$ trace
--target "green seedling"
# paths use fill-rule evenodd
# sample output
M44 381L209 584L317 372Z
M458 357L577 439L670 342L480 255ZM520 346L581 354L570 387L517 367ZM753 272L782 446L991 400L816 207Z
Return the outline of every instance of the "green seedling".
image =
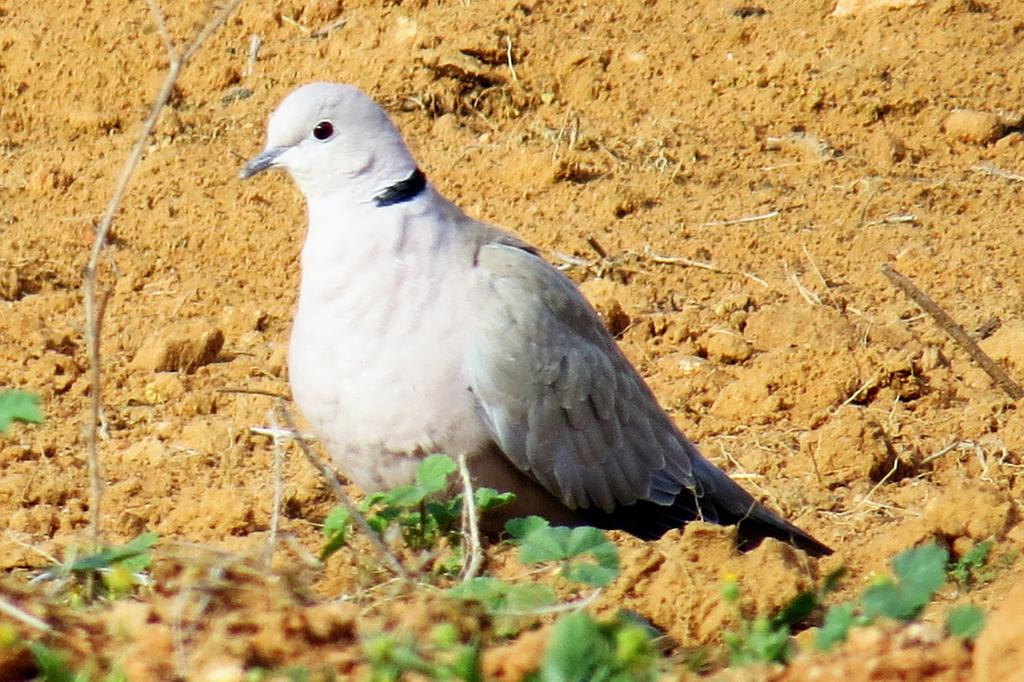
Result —
M30 423L41 423L44 417L40 408L40 400L39 396L25 391L14 389L0 391L0 435L4 434L10 424L14 421Z
M816 634L815 644L820 650L825 651L846 640L852 627L871 625L881 618L905 622L914 620L946 582L949 555L947 551L934 543L928 543L899 553L892 561L893 576L883 576L866 589L859 601L834 605L826 612L823 625ZM947 620L947 629L952 635L971 639L979 634L984 622L984 613L972 605L953 609ZM981 550L964 563L953 564L955 571L958 565L969 573L982 558Z
M950 562L948 569L949 576L956 582L958 586L964 589L971 587L982 579L982 570L987 566L992 543L989 539L976 544L956 561Z
M615 579L619 572L618 551L601 530L589 527L553 527L544 519L533 516L528 518L511 520L505 525L511 543L519 545L519 561L525 565L554 564L558 566L558 575L566 586L577 590L581 587L605 587ZM551 586L539 583L510 583L492 577L479 577L450 589L449 593L457 598L479 602L491 614L495 616L495 628L499 635L511 635L521 628L524 617L536 616L558 603L557 591Z
M152 559L150 551L159 537L155 533L147 532L120 546L108 547L96 553L79 558L73 554L62 563L52 566L40 575L36 580L57 582L59 591L66 593L73 604L91 600L99 593L114 599L128 595L138 587L148 585L149 581L146 571L150 568ZM97 589L98 584L103 589Z
M656 680L659 659L648 628L621 615L610 621L600 623L583 610L560 618L553 627L540 668L527 679L531 682L643 682Z
M787 663L793 655L792 634L794 629L806 622L823 603L826 596L837 588L846 570L840 568L827 575L820 588L801 592L791 599L778 614L770 618L761 616L750 619L743 613L739 583L735 575L727 576L722 588L723 599L734 607L740 627L723 635L732 665Z
M89 682L89 676L81 672L76 673L69 665L64 655L45 645L38 642L30 642L27 646L32 655L35 664L40 674L39 679L43 682Z
M360 503L359 509L373 530L380 533L393 526L398 528L407 547L419 550L436 547L443 537L453 546L459 546L461 539L462 493L446 498L442 494L451 488L450 478L456 469L455 461L445 455L433 455L424 459L417 468L414 483L369 495ZM323 530L326 541L321 553L322 561L349 543L354 520L347 508L339 506L331 510L325 520ZM474 489L474 499L477 509L484 512L510 502L515 496L510 493L501 493L489 488Z
M364 640L362 646L363 652L371 666L370 681L375 682L392 682L402 679L409 673L416 673L432 680L447 681L481 682L483 678L480 667L480 648L476 642L463 643L457 628L451 624L446 623L435 626L430 632L426 643L421 645L391 633L384 633Z
M553 527L542 517L533 516L523 519L512 519L505 526L511 542L520 546L519 560L526 565L553 562L558 562L560 566L560 575L567 580L595 587L606 587L618 576L620 568L617 548L608 539L604 532L598 529L586 526L573 528Z
M984 627L985 617L984 611L975 605L966 604L954 608L946 618L946 630L951 636L963 638L969 640L974 640L980 633Z

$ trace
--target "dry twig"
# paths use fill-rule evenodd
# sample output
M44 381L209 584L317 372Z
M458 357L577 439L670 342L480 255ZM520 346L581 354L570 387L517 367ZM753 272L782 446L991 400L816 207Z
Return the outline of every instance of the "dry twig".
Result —
M53 629L49 624L33 615L21 609L13 603L1 597L0 598L0 612L12 619L46 633L52 633Z
M1008 375L1006 371L980 348L962 327L958 324L925 293L914 284L909 278L894 270L884 262L880 267L881 273L933 318L937 325L949 334L988 375L1014 400L1024 397L1024 389Z
M1005 170L988 163L985 163L972 166L971 170L975 172L982 173L1003 178L1011 182L1024 182L1024 175Z
M371 545L382 561L395 575L404 580L408 580L409 576L396 556L391 552L378 535L369 525L365 517L359 510L346 493L329 467L318 458L305 440L296 438L296 441L307 460L317 469L328 484L337 500L345 507L360 530L367 538ZM287 428L294 433L298 433L290 413L282 401L278 400L275 407L279 416Z
M463 486L463 533L466 544L466 559L462 574L463 582L471 581L478 573L483 560L483 554L481 548L477 508L465 454L460 454L458 464Z
M283 486L282 467L284 458L283 445L285 438L272 409L268 413L268 419L274 432L272 440L274 452L274 461L273 478L274 482L270 536L266 554L265 563L269 567L278 544L279 538L281 501L283 494Z
M683 257L658 255L649 246L645 246L641 255L656 263L680 265L690 267L694 267L721 274L734 275L740 275L746 277L769 289L770 285L763 279L751 273L745 271L741 272L733 271L719 267L707 262L690 259Z
M101 373L99 344L105 297L99 298L96 291L99 260L106 244L115 215L120 206L132 177L144 152L146 142L154 129L161 113L169 100L176 82L182 70L199 48L223 23L242 1L233 0L217 11L182 52L177 52L168 31L163 13L155 0L148 0L150 10L168 55L169 65L164 81L142 128L123 167L106 210L98 225L88 262L84 270L83 291L85 314L85 334L90 370L90 421L87 431L87 449L90 491L90 528L91 542L98 547L100 543L100 508L102 493L102 483L97 446L98 426L101 420Z

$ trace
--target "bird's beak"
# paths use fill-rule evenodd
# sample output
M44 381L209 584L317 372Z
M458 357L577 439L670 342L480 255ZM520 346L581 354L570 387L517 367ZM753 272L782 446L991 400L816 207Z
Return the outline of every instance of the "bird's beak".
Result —
M260 172L276 166L278 157L286 150L286 147L272 147L266 149L250 160L244 166L239 173L240 179L245 180Z

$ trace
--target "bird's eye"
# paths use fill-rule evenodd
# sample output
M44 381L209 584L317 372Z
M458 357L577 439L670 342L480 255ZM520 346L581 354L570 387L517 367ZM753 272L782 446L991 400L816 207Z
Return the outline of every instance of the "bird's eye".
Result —
M333 135L334 129L332 123L328 121L321 121L313 128L313 136L318 140L324 141L328 139Z

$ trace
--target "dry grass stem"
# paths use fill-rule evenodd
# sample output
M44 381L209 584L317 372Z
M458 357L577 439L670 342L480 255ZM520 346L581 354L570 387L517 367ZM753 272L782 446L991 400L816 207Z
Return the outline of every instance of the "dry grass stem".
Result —
M461 454L458 459L458 465L463 487L463 535L466 546L466 555L461 578L464 583L473 580L479 572L483 559L480 538L478 512L476 505L472 483L465 454Z
M53 633L53 628L44 621L24 611L17 606L0 596L0 612L12 619L16 620L28 626L46 633Z
M642 252L643 256L656 263L678 265L703 269L721 274L732 275L739 275L748 278L766 288L771 288L769 284L763 279L749 272L741 272L733 271L719 267L707 262L694 260L683 257L669 256L660 255L654 252L649 246L645 246Z
M576 600L528 610L495 610L492 615L499 616L504 616L523 617L548 615L567 612L574 612L582 610L591 605L601 594L603 590L597 589L585 597Z
M106 210L97 227L90 255L83 276L83 294L85 313L85 334L90 371L90 422L87 429L87 451L90 493L90 534L92 545L99 547L101 538L101 514L102 482L97 443L102 404L101 395L102 383L100 344L101 323L104 306L97 296L97 283L99 259L107 242L114 218L122 202L129 183L144 152L145 145L170 97L180 72L199 48L239 5L242 0L233 0L216 12L188 46L179 55L175 50L163 13L155 0L148 0L149 7L164 46L168 53L169 65L165 78L148 116L124 164Z
M818 266L804 243L802 250L804 255L825 291L829 301L830 305L840 311L840 307L832 294L832 289L822 271Z
M1012 182L1024 182L1024 175L1005 170L988 163L973 165L970 170L978 173L982 173L1002 178Z
M365 535L380 559L395 575L404 580L409 580L408 574L398 559L383 542L380 537L369 525L365 517L359 510L346 493L329 467L316 456L306 441L301 439L296 441L307 460L317 469L328 484L337 500L347 509L357 527ZM293 419L283 402L279 400L275 406L280 419L290 431L297 432Z
M506 51L506 55L507 63L513 82L518 83L519 81L514 65L512 53L512 42L511 37L505 35Z
M279 426L273 410L269 410L268 419L275 434L272 439L274 454L273 481L274 481L270 535L265 558L265 564L268 568L279 541L281 503L283 494L283 488L282 467L284 458L283 443L286 437Z
M1024 389L1008 375L1006 371L986 354L961 326L957 323L925 293L914 284L910 279L883 263L880 267L881 273L932 317L936 324L952 337L968 354L1007 394L1013 401L1024 397Z
M822 301L818 295L803 285L796 272L790 272L790 280L801 296L809 305L816 306L822 305Z
M888 472L860 499L853 509L840 513L839 516L851 516L857 514L862 507L869 505L888 509L894 507L873 502L870 497L895 474L900 464L900 460L895 458L892 466Z
M705 222L700 224L701 227L721 226L725 226L748 223L766 220L780 216L780 211L773 210L766 213L762 214L727 220Z
M232 394L237 394L260 395L286 400L291 400L291 396L286 394L270 390L244 387L224 387L216 389L217 393Z
M246 77L250 76L254 73L256 63L262 43L262 38L258 35L251 35L247 58L246 65L242 75Z
M349 18L346 17L340 18L321 28L314 31L310 34L310 37L317 38L325 37L332 32L343 27L347 24Z

